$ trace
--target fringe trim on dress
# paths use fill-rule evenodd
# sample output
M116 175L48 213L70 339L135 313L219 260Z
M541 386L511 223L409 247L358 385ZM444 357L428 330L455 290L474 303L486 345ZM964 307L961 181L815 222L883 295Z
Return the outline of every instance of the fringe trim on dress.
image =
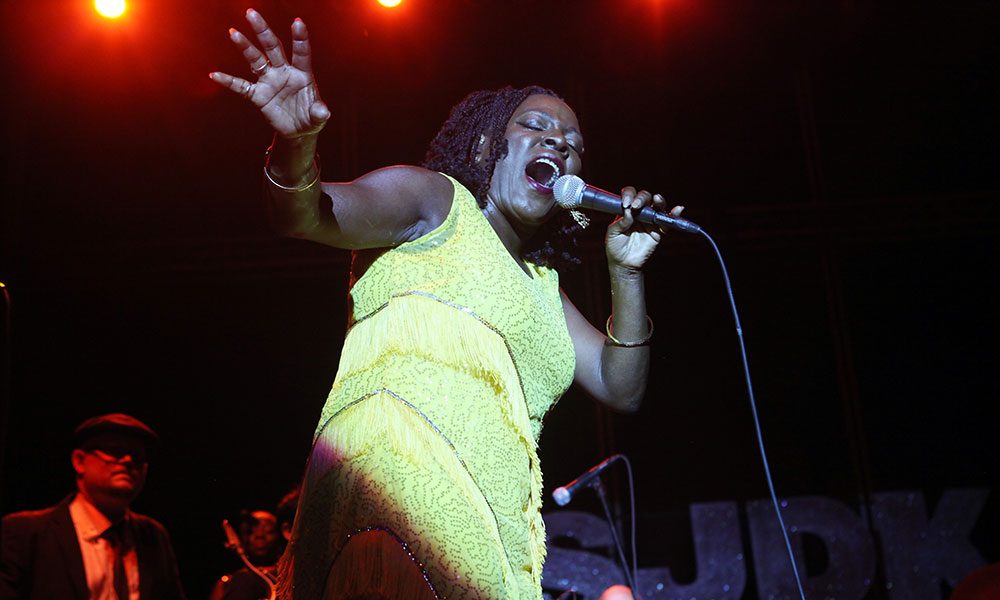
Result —
M542 484L542 474L520 377L507 342L497 328L471 310L422 292L414 292L394 297L384 306L356 323L347 334L336 380L348 379L358 371L371 368L373 364L397 356L415 356L465 372L487 383L496 391L501 403L501 410L508 424L517 435L529 459L532 478L528 510L532 518L529 528L533 541L532 564L533 577L540 587L541 572L546 552L544 523L540 515Z

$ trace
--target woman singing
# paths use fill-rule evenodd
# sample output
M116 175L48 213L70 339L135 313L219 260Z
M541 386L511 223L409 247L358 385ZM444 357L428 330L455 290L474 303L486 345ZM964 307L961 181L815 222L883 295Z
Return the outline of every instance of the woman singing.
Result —
M661 232L633 221L632 212L646 206L665 210L664 198L628 187L622 193L625 215L609 226L605 240L614 309L606 335L591 326L560 290L546 223L559 213L551 188L558 175L579 173L585 142L573 110L551 91L537 87L474 92L457 104L429 147L424 165L384 167L346 183L322 183L315 155L318 134L331 115L314 82L306 24L297 19L292 25L291 61L264 19L252 9L246 15L258 45L234 29L229 35L248 63L254 81L217 72L210 77L255 105L276 132L264 171L273 222L282 234L353 251L350 319L338 371L315 432L292 539L280 565L280 597L308 600L323 598L540 598L545 536L540 512L542 483L536 448L543 416L573 381L608 407L630 412L637 409L645 388L653 323L646 316L642 267L659 243Z

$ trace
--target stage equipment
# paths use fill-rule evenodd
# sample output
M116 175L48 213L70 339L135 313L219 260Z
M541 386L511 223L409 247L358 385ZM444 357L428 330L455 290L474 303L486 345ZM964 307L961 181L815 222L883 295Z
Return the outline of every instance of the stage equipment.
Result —
M586 184L580 177L573 175L563 175L557 179L553 188L553 193L558 204L565 209L571 209L582 208L604 213L619 215L623 214L622 200L620 196L596 187ZM701 228L692 222L656 211L650 207L645 207L633 216L640 222L690 233L702 233Z
M636 600L641 600L636 580L637 570L635 512L635 500L634 485L631 464L626 456L622 454L615 454L602 461L583 474L564 486L560 486L553 491L552 497L559 506L564 506L570 502L576 491L583 487L588 487L595 490L601 502L614 544L621 564L622 570ZM630 568L625 558L623 549L607 501L604 487L600 475L608 466L619 460L625 463L628 477L630 505L632 567Z
M125 0L95 0L94 5L96 11L103 17L110 19L116 19L122 16L126 10L126 4Z
M11 319L11 300L9 289L5 283L0 280L0 298L3 302L2 323L3 328L0 332L0 480L2 478L5 461L5 450L7 446L7 428L9 408L11 401L11 388L10 384L11 376L12 342ZM0 493L0 500L2 500L2 493Z
M564 486L560 486L553 491L552 496L557 505L564 506L570 502L577 491L582 487L592 487L596 484L596 480L604 469L617 460L625 458L622 454L615 454L596 465L574 480Z
M801 599L805 600L805 595L797 565L774 486L764 446L760 422L751 380L742 329L732 290L731 282L719 248L710 235L694 223L655 211L649 207L644 207L635 217L638 221L660 227L701 234L711 245L720 264L730 305L734 319L744 375L759 452L761 456L766 480L777 519L779 523L796 583ZM586 184L576 175L564 175L557 179L553 191L557 202L565 209L582 208L613 214L623 214L620 196Z

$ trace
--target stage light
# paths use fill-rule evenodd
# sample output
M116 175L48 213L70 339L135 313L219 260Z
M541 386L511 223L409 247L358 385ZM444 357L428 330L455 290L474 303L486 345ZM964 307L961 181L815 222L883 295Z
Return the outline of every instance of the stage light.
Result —
M106 18L113 19L117 18L123 15L126 9L126 4L125 0L95 0L94 5L95 9L100 15Z
M378 0L378 3L382 6L388 8L395 8L401 4L402 0Z

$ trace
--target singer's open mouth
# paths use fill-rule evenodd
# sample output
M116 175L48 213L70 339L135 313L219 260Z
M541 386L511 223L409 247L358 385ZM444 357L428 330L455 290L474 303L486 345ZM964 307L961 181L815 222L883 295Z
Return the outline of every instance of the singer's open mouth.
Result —
M525 172L531 183L547 192L551 192L555 182L562 173L562 168L557 162L547 157L540 157L527 165Z

